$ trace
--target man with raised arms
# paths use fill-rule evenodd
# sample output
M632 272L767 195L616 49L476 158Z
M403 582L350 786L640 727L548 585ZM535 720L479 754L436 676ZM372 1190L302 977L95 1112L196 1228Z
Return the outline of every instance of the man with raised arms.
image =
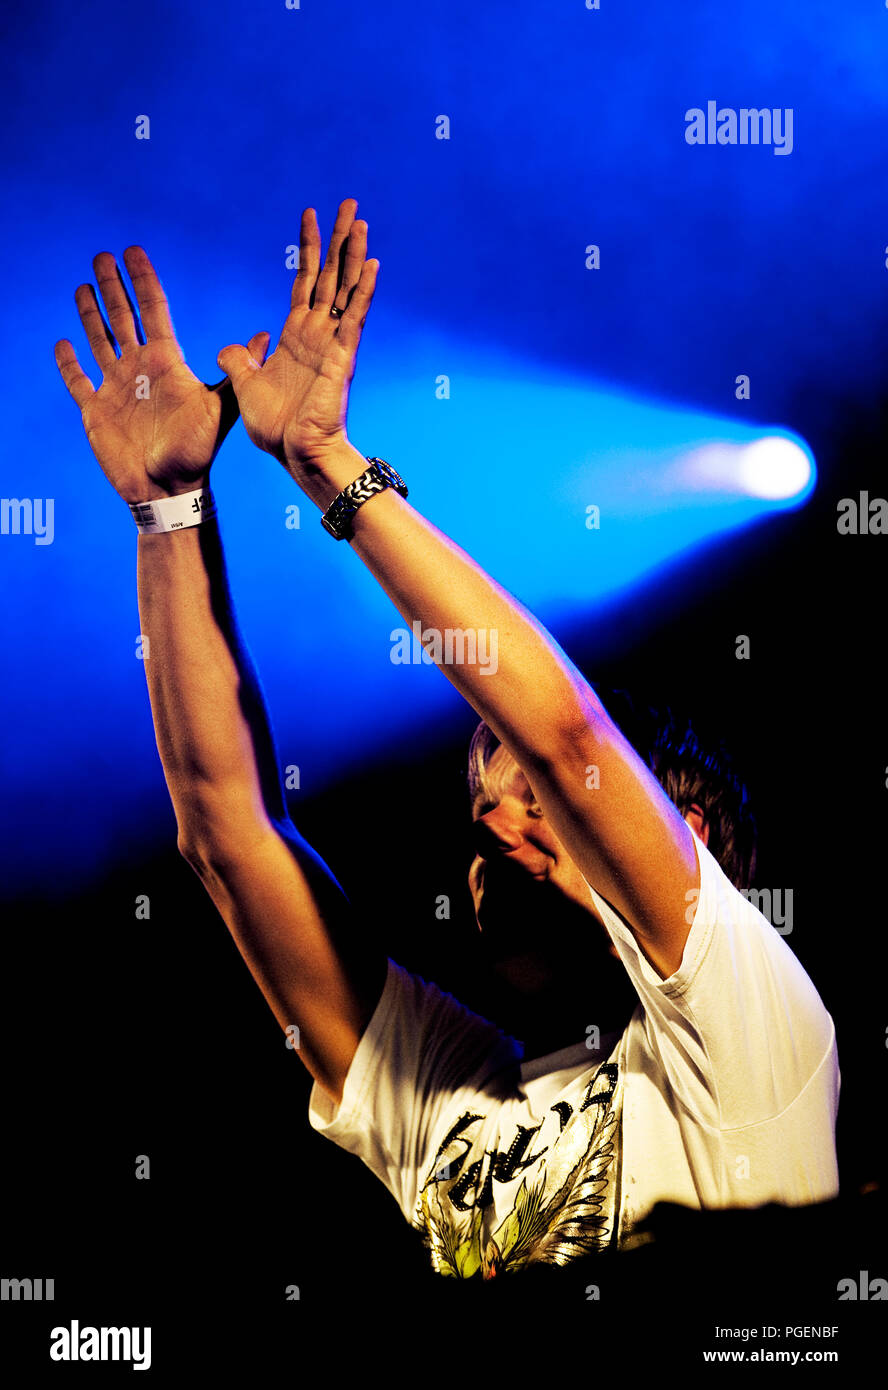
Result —
M629 1243L658 1199L706 1208L818 1202L838 1192L834 1132L839 1083L834 1023L788 944L742 895L751 863L708 761L683 743L642 758L547 630L407 501L404 481L385 460L360 454L345 433L348 391L378 272L353 198L340 205L325 260L313 208L302 214L299 272L276 350L265 331L218 354L226 380L210 388L193 377L175 340L165 296L143 249L126 251L141 328L111 253L93 261L108 323L89 284L75 292L80 317L103 379L95 391L66 339L56 344L56 360L101 466L137 520L140 626L152 644L146 670L158 746L177 819L179 849L203 881L282 1028L299 1027L299 1055L313 1077L309 1122L370 1166L426 1240L435 1270L453 1276L493 1275ZM338 882L290 821L262 694L234 620L209 469L239 410L251 440L275 457L387 592L411 630L497 633L496 669L464 659L440 667L481 718L471 749L470 787L478 850L468 876L479 926L501 979L533 1006L520 1042L367 945Z

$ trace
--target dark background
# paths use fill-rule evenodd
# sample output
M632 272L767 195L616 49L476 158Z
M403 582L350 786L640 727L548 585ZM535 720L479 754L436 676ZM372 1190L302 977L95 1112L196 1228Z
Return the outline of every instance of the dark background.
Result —
M134 844L130 862L93 892L61 903L32 898L7 913L3 1014L8 1065L4 1189L9 1207L4 1262L19 1271L54 1270L58 1288L74 1282L97 1322L123 1317L120 1302L153 1320L156 1356L165 1338L187 1361L194 1325L217 1328L213 1366L256 1355L260 1328L263 1366L286 1366L293 1339L371 1314L378 1328L396 1307L403 1335L480 1316L510 1325L520 1311L571 1308L589 1332L600 1307L611 1329L635 1327L640 1305L665 1333L679 1309L687 1349L710 1347L711 1325L840 1324L842 1366L874 1344L877 1309L835 1300L839 1278L884 1272L884 966L885 745L882 646L883 539L837 535L834 498L878 485L884 421L876 408L856 430L822 445L820 491L802 515L774 518L724 555L702 553L587 628L555 633L579 663L603 682L658 693L699 712L699 726L721 732L748 781L761 828L757 882L794 889L794 931L785 939L802 960L836 1022L843 1084L838 1133L842 1194L838 1202L805 1212L700 1216L665 1225L656 1244L595 1266L608 1305L588 1302L584 1290L594 1278L581 1266L477 1289L455 1288L429 1273L424 1252L391 1198L363 1166L309 1129L306 1115L310 1085L194 874L177 854L171 814L168 851L149 861ZM431 752L420 742L293 810L297 823L337 872L355 905L356 930L371 933L391 956L483 1011L488 996L464 877L471 857L464 772L473 716L468 710L459 736ZM151 1155L151 1181L133 1181L134 1154ZM149 894L152 920L134 925L134 899ZM752 659L735 661L734 636L750 634ZM17 1336L46 1314L35 1305L16 1321ZM451 921L434 918L439 893L451 896ZM299 1285L299 1303L281 1302L288 1284Z
M886 11L870 3L610 4L455 1L447 6L176 4L53 4L3 14L6 96L0 142L6 196L3 496L56 498L56 543L1 537L4 1142L2 1276L56 1278L55 1305L2 1306L3 1363L22 1365L15 1384L133 1376L130 1367L51 1365L44 1349L57 1322L153 1326L153 1378L259 1385L308 1379L310 1353L338 1374L355 1365L393 1382L527 1374L532 1349L543 1352L549 1374L694 1366L720 1326L840 1325L841 1371L872 1354L881 1308L836 1300L841 1278L888 1277L884 1220L886 739L885 536L837 534L840 498L886 495ZM733 751L759 816L757 885L794 890L792 947L836 1020L843 1085L838 1134L842 1194L836 1202L800 1212L655 1214L652 1244L596 1263L463 1287L437 1277L392 1199L364 1167L308 1127L309 1082L192 871L179 856L138 662L133 526L100 474L52 360L52 343L67 335L96 381L71 298L97 251L142 243L157 263L190 364L211 382L218 348L279 325L292 279L282 260L304 206L316 206L325 238L339 200L355 195L383 269L356 376L348 426L361 451L381 453L409 478L412 498L533 609L592 680L683 704ZM464 759L475 716L436 694L438 673L395 670L387 659L390 613L359 565L306 514L296 559L279 521L295 490L236 432L217 475L236 604L269 694L282 763L299 762L305 775L291 814L353 898L356 925L393 957L484 1013L489 996L465 883L471 853ZM818 484L802 508L737 514L715 498L695 536L686 497L647 521L632 476L645 431L616 448L605 388L688 414L687 441L790 429L809 444ZM682 113L707 102L795 109L795 150L689 148ZM625 531L602 529L589 556L641 537L619 598L606 567L568 574L572 529L606 486ZM593 403L578 427L558 417L561 385ZM443 407L432 394L437 373L453 374L453 400ZM151 145L132 138L139 112L153 117ZM580 251L601 244L602 272L586 272ZM434 141L437 113L452 113L452 141ZM133 1179L138 1154L151 1157L151 1181ZM654 432L654 465L676 440ZM451 920L435 919L438 895L451 896ZM750 636L751 660L734 658L739 633ZM734 396L739 373L752 380L750 401ZM137 896L150 897L150 920L135 919Z

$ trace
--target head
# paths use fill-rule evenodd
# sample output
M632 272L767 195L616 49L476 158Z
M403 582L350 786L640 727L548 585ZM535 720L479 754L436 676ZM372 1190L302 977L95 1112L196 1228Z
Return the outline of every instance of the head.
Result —
M687 718L679 716L666 706L656 706L636 700L625 691L598 692L610 715L651 770L679 811L700 835L697 814L707 830L704 842L730 881L740 890L751 886L755 869L757 832L747 789L735 769L728 751L720 740L708 740L704 744Z
M610 962L620 959L594 906L586 881L546 819L524 774L483 721L474 732L469 755L469 782L477 853L469 872L469 886L485 947L499 976L528 996L564 975L566 963L582 959L585 965L595 964L603 979L617 980ZM689 724L677 720L671 712L636 706L622 691L605 699L610 715L654 773L676 806L738 888L748 886L754 865L755 831L745 788L733 772L723 750L703 751ZM590 916L601 930L590 938Z
M483 723L473 739L470 780L476 852L468 876L483 953L493 973L485 1011L510 1033L523 1039L527 1055L544 1055L581 1037L583 1026L592 1021L605 1032L624 1027L638 1000L593 901L586 881L543 813L523 772Z

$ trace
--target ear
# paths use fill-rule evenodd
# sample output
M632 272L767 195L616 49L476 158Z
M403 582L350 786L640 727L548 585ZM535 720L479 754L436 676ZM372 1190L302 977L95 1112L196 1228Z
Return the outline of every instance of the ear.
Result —
M483 930L478 915L479 898L483 890L485 862L481 856L476 855L470 867L468 878L468 884L475 909L475 920L479 931Z
M684 818L692 828L704 844L708 847L709 833L709 827L704 817L703 809L695 803L685 815Z

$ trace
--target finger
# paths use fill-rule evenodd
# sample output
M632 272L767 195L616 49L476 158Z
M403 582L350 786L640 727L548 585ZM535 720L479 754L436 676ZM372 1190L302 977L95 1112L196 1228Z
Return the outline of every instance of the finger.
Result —
M256 334L249 342L247 350L261 366L262 365L271 335L263 331ZM217 383L205 383L208 389L215 392L219 392L225 387L228 380L227 376ZM265 342L263 347L263 338Z
M357 200L349 197L340 204L323 269L318 277L312 307L330 309L339 284L341 267L340 256L343 245L350 232L357 206Z
M61 340L55 344L54 355L55 361L64 382L71 395L81 410L95 392L95 387L79 365L73 345L67 340Z
M235 393L238 397L250 380L260 369L260 363L246 346L234 344L223 348L217 356L217 363L230 379ZM256 341L252 338L251 343Z
M210 386L210 390L218 394L220 401L220 418L217 448L221 444L237 420L240 412L236 393L230 376L226 375L222 381ZM264 360L270 340L270 334L263 331L253 336L248 343L247 352L260 366ZM229 349L222 350L227 353Z
M299 269L291 292L291 307L311 306L311 298L320 265L321 240L315 209L309 208L302 213L300 236Z
M254 335L249 341L247 345L248 350L252 357L257 361L260 366L264 364L270 342L271 334L264 330Z
M353 223L345 245L345 254L339 286L333 300L334 305L343 310L347 307L351 293L359 281L366 254L368 223L362 220Z
M93 269L106 310L111 328L121 349L121 355L139 344L133 307L125 288L114 256L107 251L96 255L93 261Z
M139 246L131 246L124 251L124 259L136 296L142 323L147 339L175 338L167 300L156 272L144 249Z
M116 343L114 337L100 310L95 290L91 284L82 284L75 292L75 301L85 333L94 357L103 374L117 362Z
M364 262L359 281L352 294L348 307L339 322L337 332L338 341L349 351L355 351L359 343L362 329L373 297L380 263L376 258Z

